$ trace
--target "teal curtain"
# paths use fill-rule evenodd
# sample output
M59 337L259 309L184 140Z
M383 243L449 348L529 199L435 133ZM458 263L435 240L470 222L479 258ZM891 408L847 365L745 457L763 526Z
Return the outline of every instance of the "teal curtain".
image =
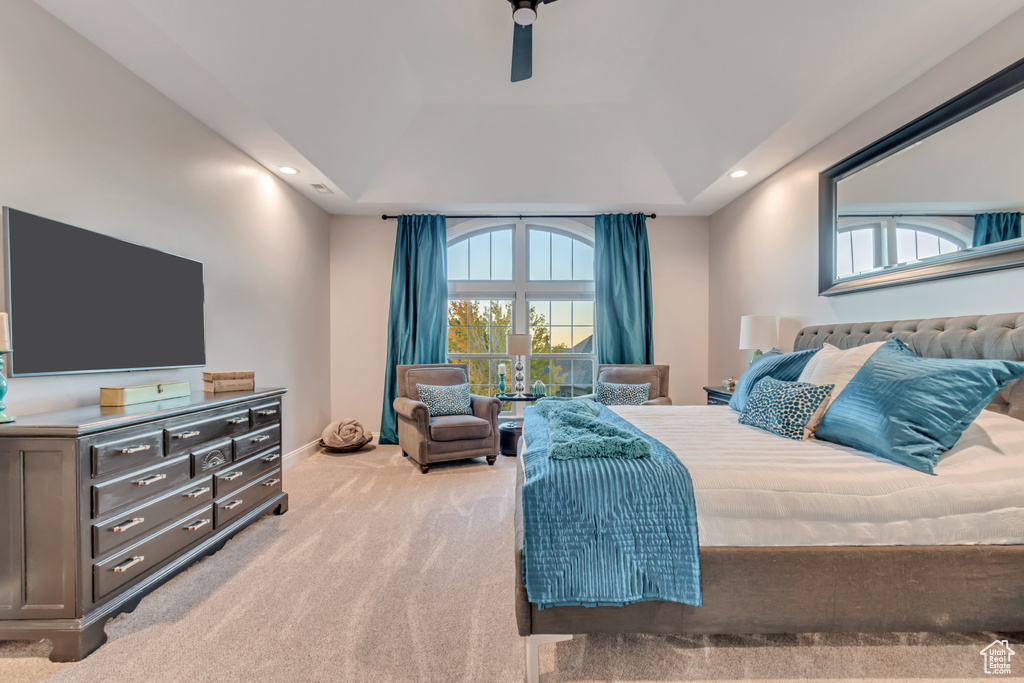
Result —
M1018 212L977 213L975 220L973 242L972 246L977 247L996 243L1021 237L1022 214Z
M381 432L379 440L381 444L398 444L397 419L393 406L397 393L397 366L407 364L426 364L443 363L446 359L447 304L448 300L446 255L447 251L446 217L438 215L399 215L392 278L388 335L388 345Z
M642 214L603 214L595 217L595 335L597 343L598 362L604 364L653 364L653 315L649 249L646 227L646 217Z

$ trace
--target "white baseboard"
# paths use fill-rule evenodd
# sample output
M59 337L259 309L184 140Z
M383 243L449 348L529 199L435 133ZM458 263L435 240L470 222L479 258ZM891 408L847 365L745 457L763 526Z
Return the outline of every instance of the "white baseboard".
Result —
M294 466L303 460L318 453L320 449L318 439L300 447L287 454L283 458L283 469L286 470Z

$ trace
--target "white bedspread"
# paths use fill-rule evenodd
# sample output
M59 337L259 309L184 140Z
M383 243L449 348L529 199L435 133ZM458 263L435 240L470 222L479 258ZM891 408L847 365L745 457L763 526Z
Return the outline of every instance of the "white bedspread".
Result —
M901 545L1024 544L1024 422L986 410L936 466L936 477L856 450L816 440L796 442L738 423L737 413L724 406L616 406L614 411L670 448L689 469L694 484L701 546Z

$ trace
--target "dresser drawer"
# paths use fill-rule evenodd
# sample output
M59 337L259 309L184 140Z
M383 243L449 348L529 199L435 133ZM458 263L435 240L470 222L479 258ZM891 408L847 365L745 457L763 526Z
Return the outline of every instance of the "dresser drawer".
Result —
M281 414L281 406L280 402L276 401L275 402L261 405L250 408L250 418L252 427L257 427L276 422L280 422Z
M192 457L193 471L196 476L210 472L226 464L230 463L233 459L233 445L231 439L225 439L192 451Z
M142 541L104 560L93 565L94 583L94 600L98 601L119 588L138 578L154 567L160 564L180 551L194 544L211 533L213 529L212 505L197 509Z
M146 535L155 529L162 527L175 518L202 504L210 504L213 500L212 478L208 477L168 493L143 505L93 524L92 529L93 558L97 558L111 551Z
M249 413L247 408L230 412L224 412L200 420L178 424L173 427L169 427L164 430L166 442L166 451L169 455L183 451L207 442L247 431L249 427Z
M214 491L215 497L219 498L240 489L264 473L281 465L280 449L274 448L223 468L214 475Z
M98 517L121 507L132 504L183 484L191 478L190 456L185 455L175 459L162 462L156 466L140 470L106 482L92 486L93 518Z
M280 444L281 438L281 429L278 423L252 432L243 436L234 438L234 458L236 462L249 455Z
M144 465L151 461L156 461L164 456L162 430L150 430L138 433L124 432L111 436L111 440L94 443L91 448L93 477L98 477L130 467L136 467Z
M267 499L282 490L280 469L276 468L269 473L245 487L217 500L214 513L215 527L219 529L229 524Z

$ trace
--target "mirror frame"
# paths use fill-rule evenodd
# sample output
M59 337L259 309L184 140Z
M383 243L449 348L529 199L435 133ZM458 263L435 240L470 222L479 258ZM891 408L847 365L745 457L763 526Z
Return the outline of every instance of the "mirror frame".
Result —
M887 270L837 279L835 272L836 229L838 220L837 182L1019 91L1024 89L1024 58L989 78L825 170L819 176L819 296L830 296L1024 266L1024 238L1001 243L972 248L968 253L959 252L931 258L926 261L895 267Z

